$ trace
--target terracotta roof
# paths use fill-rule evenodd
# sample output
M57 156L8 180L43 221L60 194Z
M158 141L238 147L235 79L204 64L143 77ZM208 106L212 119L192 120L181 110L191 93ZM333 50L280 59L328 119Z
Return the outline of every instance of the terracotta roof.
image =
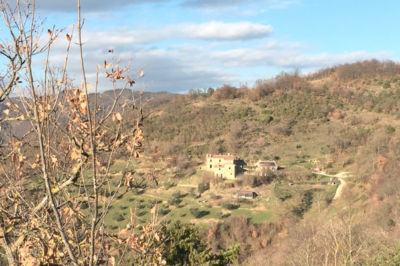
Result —
M232 155L210 155L209 157L213 158L217 158L227 160L235 160L236 157Z
M236 192L238 193L236 194L251 194L256 192L253 191L245 191L241 190L243 191L240 190Z

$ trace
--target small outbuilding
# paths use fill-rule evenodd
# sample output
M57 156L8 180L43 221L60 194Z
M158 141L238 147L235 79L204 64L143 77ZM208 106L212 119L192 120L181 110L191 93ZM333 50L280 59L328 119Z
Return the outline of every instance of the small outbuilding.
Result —
M255 164L256 168L256 173L260 176L264 176L268 175L269 170L270 171L274 172L278 170L278 166L276 162L274 161L262 161L260 160Z
M250 199L255 199L258 195L257 193L253 191L248 191L240 190L236 192L235 197L235 198Z

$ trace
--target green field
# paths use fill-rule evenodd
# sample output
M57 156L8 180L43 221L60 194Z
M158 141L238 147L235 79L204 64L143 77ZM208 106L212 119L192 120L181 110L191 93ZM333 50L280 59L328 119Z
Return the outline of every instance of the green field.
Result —
M318 205L320 209L321 203L326 206L336 190L336 186L320 184L329 181L328 177L315 175L309 180L289 184L288 180L276 180L267 185L263 185L252 188L244 185L240 186L234 181L235 186L226 188L224 182L216 185L211 185L210 189L200 195L197 188L202 179L203 171L194 171L194 174L183 178L176 178L176 173L172 172L166 173L162 161L157 164L161 173L165 173L158 187L147 180L149 186L144 189L133 189L127 190L124 186L115 197L115 202L105 218L105 222L108 228L114 231L125 227L129 219L131 210L135 215L135 221L139 224L144 224L153 221L157 223L169 223L177 221L197 224L201 227L205 227L210 223L217 223L233 217L247 217L253 223L257 224L267 222L277 221L301 200L301 196L307 191L312 191L315 202L319 201ZM239 200L232 197L238 189L254 190L259 196L252 200ZM109 182L111 191L115 190L121 178L121 174L115 174ZM146 172L146 165L142 161L135 162L138 173ZM123 169L123 162L119 161L111 168L116 171ZM137 176L145 179L146 174ZM247 177L239 175L238 180Z

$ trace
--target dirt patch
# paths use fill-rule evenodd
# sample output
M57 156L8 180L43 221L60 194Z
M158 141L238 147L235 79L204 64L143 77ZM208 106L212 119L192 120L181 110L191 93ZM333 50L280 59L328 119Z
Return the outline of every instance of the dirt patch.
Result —
M209 224L213 223L217 223L221 220L214 218L210 218L206 219L192 219L191 218L190 223L198 224L201 223L205 223Z

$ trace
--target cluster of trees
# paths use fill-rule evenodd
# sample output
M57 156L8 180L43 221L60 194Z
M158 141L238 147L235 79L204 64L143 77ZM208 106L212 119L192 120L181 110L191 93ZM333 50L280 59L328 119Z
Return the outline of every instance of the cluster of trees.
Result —
M390 60L380 61L374 59L353 63L349 63L340 65L333 67L320 70L312 74L307 78L312 79L316 79L329 77L335 75L339 80L346 81L357 79L363 79L367 80L377 78L383 79L399 77L397 76L400 75L400 64Z

